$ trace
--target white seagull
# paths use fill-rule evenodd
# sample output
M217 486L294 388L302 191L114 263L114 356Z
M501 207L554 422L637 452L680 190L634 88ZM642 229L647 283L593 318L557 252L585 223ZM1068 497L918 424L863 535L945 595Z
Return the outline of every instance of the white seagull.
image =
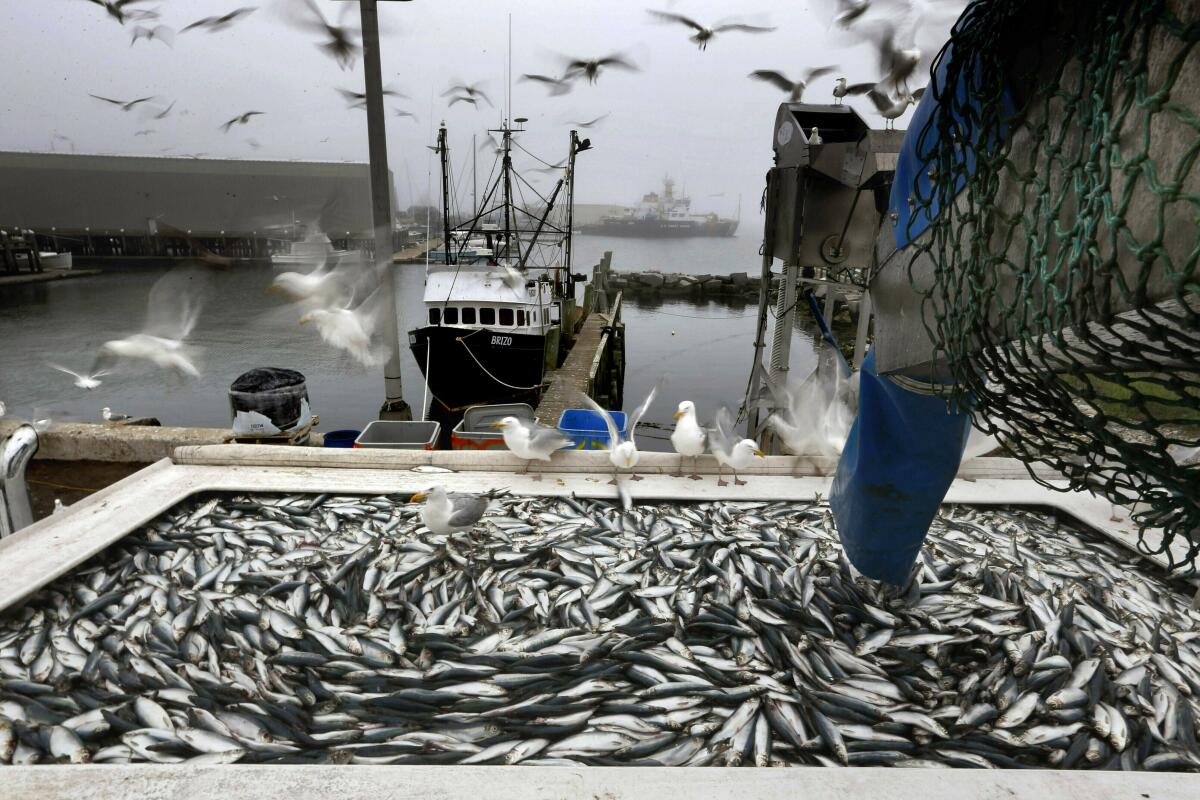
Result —
M639 453L635 441L636 427L652 402L659 388L657 383L651 390L642 404L636 408L628 418L627 438L623 439L610 412L604 409L587 395L580 395L583 402L600 414L606 425L609 436L609 459L614 469L613 485L618 484L616 471L621 469L634 470L639 460ZM637 481L642 479L635 473L631 475L631 480Z
M915 104L923 95L926 88L922 87L909 94L902 94L895 99L877 89L873 89L867 94L876 107L879 114L886 119L885 128L894 128L894 121L905 113L910 105Z
M728 467L733 471L735 485L744 485L745 481L740 480L737 473L751 465L756 458L761 458L765 455L754 440L750 439L735 440L731 414L727 408L721 408L716 415L715 426L710 437L711 451L720 466L718 473L718 486L728 486L727 482L723 480L722 472L724 467Z
M47 364L54 369L69 375L74 378L73 384L77 387L90 391L100 386L102 382L99 378L108 374L108 371L101 371L89 374L82 374L62 366L52 363Z
M412 495L411 502L424 502L420 511L422 522L431 532L441 535L449 535L469 531L478 523L488 508L489 502L488 497L456 493L447 493L443 487L437 486Z
M695 471L695 459L705 453L707 438L705 430L700 426L696 417L695 404L691 401L686 400L680 402L674 417L676 421L675 429L671 435L670 440L675 450L680 456L680 467L676 477L682 477L683 457L687 456L692 458L692 475L686 476L693 480L701 480L700 476Z
M313 309L299 319L301 325L312 322L325 342L348 353L364 366L373 366L384 363L387 354L372 346L371 340L379 315L379 295L377 290L354 309L348 305Z
M549 462L554 452L572 444L572 440L555 429L527 423L514 416L508 416L491 424L502 431L505 444L516 456L527 461L523 472L527 472L531 461L538 460ZM541 475L535 475L533 480L541 480Z

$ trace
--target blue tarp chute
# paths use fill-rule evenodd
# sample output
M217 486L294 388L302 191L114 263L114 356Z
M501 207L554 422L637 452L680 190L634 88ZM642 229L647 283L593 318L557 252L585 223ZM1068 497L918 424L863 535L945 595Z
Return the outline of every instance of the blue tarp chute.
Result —
M929 527L957 471L971 425L969 414L948 405L945 397L910 391L875 373L873 352L864 361L860 376L858 413L839 461L830 500L839 535L850 562L865 576L899 585L904 585Z

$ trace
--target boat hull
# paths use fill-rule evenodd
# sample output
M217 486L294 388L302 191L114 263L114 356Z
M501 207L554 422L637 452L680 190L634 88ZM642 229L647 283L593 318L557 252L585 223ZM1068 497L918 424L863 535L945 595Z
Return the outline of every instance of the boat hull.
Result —
M409 331L409 347L429 386L430 394L447 410L458 410L474 404L500 402L537 397L543 376L545 336L541 334L522 334L500 329L469 329L446 326L426 326Z
M579 231L586 234L648 238L721 237L733 237L738 226L738 220L719 220L715 221L675 223L658 219L608 219L592 225L582 226Z

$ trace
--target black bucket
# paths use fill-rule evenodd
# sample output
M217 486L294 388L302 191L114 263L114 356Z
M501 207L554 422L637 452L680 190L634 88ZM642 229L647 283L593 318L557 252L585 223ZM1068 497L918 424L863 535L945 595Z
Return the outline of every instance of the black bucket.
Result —
M285 368L256 368L241 375L232 383L229 392L234 435L247 437L285 434L308 427L312 420L304 374Z

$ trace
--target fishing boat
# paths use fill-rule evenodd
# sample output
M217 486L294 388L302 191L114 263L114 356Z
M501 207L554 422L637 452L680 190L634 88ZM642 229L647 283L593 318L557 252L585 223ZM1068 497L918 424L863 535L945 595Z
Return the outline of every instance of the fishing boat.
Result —
M571 273L571 224L575 154L590 148L590 141L570 133L568 158L553 189L532 208L517 203L515 184L527 195L532 187L513 169L513 136L524 131L522 117L491 131L500 139L498 176L481 192L482 201L455 225L449 199L452 182L447 131L444 125L439 129L437 148L442 175L444 235L441 253L431 254L425 278L423 323L409 331L409 346L424 376L430 396L443 411L456 412L473 404L538 400L546 372L556 366L567 343L560 327L563 320L573 320L576 276Z
M356 255L358 251L336 250L327 235L318 229L307 234L304 238L291 242L287 253L279 253L271 255L270 260L274 267L310 266L314 264L320 264L331 258L336 260L345 256Z
M581 233L617 236L653 238L703 237L731 237L735 234L740 221L740 207L738 218L722 218L714 213L694 213L691 209L691 200L685 193L676 194L674 180L668 176L663 179L662 193L652 192L645 194L637 205L625 209L622 214L602 216L597 223L581 226Z

